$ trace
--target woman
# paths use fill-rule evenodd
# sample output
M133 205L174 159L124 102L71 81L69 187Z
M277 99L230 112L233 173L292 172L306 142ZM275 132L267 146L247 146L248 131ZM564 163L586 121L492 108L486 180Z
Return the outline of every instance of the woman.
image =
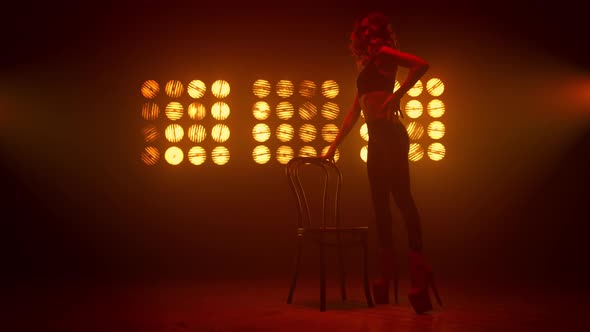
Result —
M379 242L379 257L380 277L373 282L373 292L376 304L384 304L389 302L389 283L394 279L397 293L397 271L394 259L392 232L392 218L389 206L390 195L392 195L404 219L408 235L410 250L409 258L411 285L409 300L417 314L433 310L429 294L429 287L431 285L439 303L441 302L434 284L432 270L423 255L420 218L410 190L409 165L408 157L409 139L405 126L400 122L400 99L425 73L429 67L429 63L414 55L401 52L389 21L386 16L379 12L372 12L357 20L350 38L350 49L360 70L357 79L357 89L352 106L345 117L338 135L323 158L332 160L337 147L352 129L359 118L362 109L369 133L369 140L367 162L367 170L376 220L376 226ZM393 93L398 66L408 67L408 73L400 88Z

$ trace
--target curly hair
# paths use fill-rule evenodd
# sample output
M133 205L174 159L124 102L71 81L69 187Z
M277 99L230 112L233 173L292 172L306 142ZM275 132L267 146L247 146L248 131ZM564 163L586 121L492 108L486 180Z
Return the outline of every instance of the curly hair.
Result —
M358 64L363 65L368 61L381 46L385 45L399 50L399 45L391 23L387 16L380 12L376 11L372 11L366 15L357 19L354 24L354 28L350 36L350 43L349 48L356 60ZM369 23L376 26L378 29L366 38L362 34L363 30L361 24L365 18L368 19Z

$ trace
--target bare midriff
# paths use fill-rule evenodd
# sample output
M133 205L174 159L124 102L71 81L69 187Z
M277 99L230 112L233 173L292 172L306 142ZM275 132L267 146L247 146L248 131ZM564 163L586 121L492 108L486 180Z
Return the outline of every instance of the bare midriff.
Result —
M392 94L386 91L372 91L363 94L359 100L361 108L365 118L365 122L370 123L379 120L400 121L397 114L394 113L395 109L394 105L390 104L383 108L383 104L387 98Z

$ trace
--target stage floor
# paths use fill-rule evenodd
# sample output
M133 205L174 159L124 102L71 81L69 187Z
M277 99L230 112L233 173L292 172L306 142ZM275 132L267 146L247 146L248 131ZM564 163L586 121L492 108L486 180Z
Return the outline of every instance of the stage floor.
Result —
M319 331L413 331L463 331L468 332L491 331L576 331L585 323L588 305L583 299L588 294L564 289L569 287L534 285L525 281L510 284L477 280L463 281L437 280L444 306L427 315L416 315L412 310L405 295L410 284L403 279L400 284L400 300L398 305L379 305L374 308L367 308L359 279L348 280L348 300L345 304L340 300L337 280L328 280L327 312L319 312L319 284L315 277L302 277L296 290L293 305L285 304L289 283L288 278L250 278L218 280L199 280L167 282L140 282L108 286L6 288L3 298L3 306L5 331L93 331L110 332L115 331L172 332L195 331L294 331L302 332Z

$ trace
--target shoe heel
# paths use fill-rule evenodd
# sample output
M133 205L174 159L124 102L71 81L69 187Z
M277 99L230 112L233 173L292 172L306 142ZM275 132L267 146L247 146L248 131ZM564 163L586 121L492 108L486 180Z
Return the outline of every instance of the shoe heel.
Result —
M378 280L374 282L373 283L373 296L375 304L389 304L389 280Z
M410 303L417 314L422 314L427 312L433 310L433 308L428 291L428 288L425 288L419 291L411 291L408 296Z

